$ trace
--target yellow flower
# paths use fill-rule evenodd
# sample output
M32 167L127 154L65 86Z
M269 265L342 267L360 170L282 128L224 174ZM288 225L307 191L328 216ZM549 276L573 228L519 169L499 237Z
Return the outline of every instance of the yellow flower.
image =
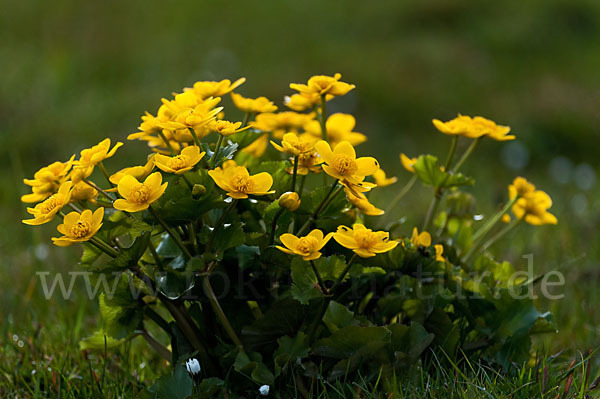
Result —
M209 98L201 102L193 108L190 107L182 108L173 101L162 99L164 104L172 107L175 114L168 122L158 122L159 126L168 130L176 130L190 128L194 129L200 137L209 133L205 129L201 129L213 121L218 113L222 111L223 107L219 107L215 108L222 98L217 97L215 98Z
M292 212L298 209L301 203L300 197L299 197L298 193L294 192L286 192L281 195L278 201L279 206L287 209Z
M57 192L42 202L37 204L34 208L27 208L27 212L33 215L33 219L22 220L23 223L30 225L40 225L46 223L54 218L54 217L63 207L69 203L71 196L72 182L68 181L61 185Z
M321 140L315 144L315 148L326 164L322 166L325 172L329 175L339 180L343 180L353 184L359 184L363 181L365 176L373 175L379 168L379 163L375 158L367 157L356 158L356 154L354 148L349 142L343 141L337 145L332 152L330 145L325 141Z
M374 180L377 185L377 186L382 187L388 186L397 182L397 177L395 177L387 178L386 174L384 170L380 168L373 175Z
M21 201L27 203L31 203L43 201L57 191L61 184L67 179L67 175L72 167L75 156L74 154L67 162L55 162L38 170L34 175L34 179L24 179L23 182L27 185L32 187L32 193L21 196Z
M93 212L88 209L84 210L82 213L74 212L69 213L64 217L63 224L58 225L57 230L64 235L57 238L53 236L52 240L55 245L63 247L69 246L75 243L87 241L95 235L101 227L104 214L104 208L100 207Z
M218 133L223 136L229 136L241 131L248 129L250 126L244 128L240 128L243 122L236 122L234 123L229 121L221 120L215 120L209 125L209 129Z
M147 163L143 166L138 166L128 167L121 170L117 172L109 177L109 181L114 184L117 185L122 178L127 175L130 175L134 177L139 180L143 180L151 173L154 168L155 164L155 154L148 157Z
M265 152L268 146L269 141L267 132L258 138L253 142L241 150L242 153L249 154L259 159Z
M468 116L459 115L457 117L447 122L443 122L437 119L432 120L434 125L441 133L452 135L458 135L469 138L476 138L486 136L498 141L512 140L516 136L508 135L511 127L498 125L494 122L485 118L478 116L472 118Z
M445 262L445 258L443 256L443 252L444 250L443 245L439 244L435 244L437 245L434 245L435 253L435 260L439 262Z
M373 216L378 216L384 214L384 210L380 209L376 207L372 204L365 198L357 196L347 187L344 188L348 201L362 213L366 215Z
M347 141L354 146L355 146L368 140L364 134L352 131L356 124L355 117L349 114L335 113L328 117L326 123L327 139L331 144L332 148L342 141ZM316 137L322 138L320 122L316 121L311 121L304 126L305 130Z
M96 165L106 159L112 157L115 153L117 149L124 144L120 142L117 142L114 147L110 150L111 140L107 138L91 148L85 149L80 152L80 156L79 160L75 161L76 169L82 169L92 167Z
M211 97L217 97L222 96L232 91L236 88L243 84L246 80L245 78L241 78L232 83L229 79L225 79L221 81L200 81L195 83L191 89L189 88L183 89L187 91L192 90L199 98L204 99Z
M505 213L505 214L502 215L501 220L504 223L509 223L511 222L511 218L510 215Z
M276 246L276 248L286 253L294 255L299 255L303 257L303 259L307 261L319 258L322 254L320 251L327 243L330 240L334 233L330 233L324 236L322 231L318 229L314 229L307 235L303 237L297 237L292 234L284 234L280 236L280 240L285 247L280 246Z
M375 232L361 224L354 224L352 229L346 226L339 226L333 237L340 245L352 250L359 256L365 258L374 256L379 253L387 252L393 249L398 245L398 241L389 241L389 232L379 231Z
M315 93L311 94L305 93L306 94L299 93L284 97L284 104L289 108L295 111L301 112L308 109L312 109L315 105L320 104L321 100L320 94ZM330 94L326 94L326 101L329 101L335 97Z
M513 182L513 183L508 186L509 197L511 200L517 197L522 197L535 191L535 185L529 182L523 177L516 177Z
M415 173L414 166L417 161L417 158L410 158L403 153L400 154L400 159L403 166L406 170L412 173Z
M248 198L248 194L257 195L264 195L274 193L275 191L269 191L273 183L271 175L265 172L250 176L247 169L242 166L236 166L235 163L226 162L223 166L210 171L208 173L217 185L226 192L231 197L235 199L241 199Z
M98 194L97 190L86 183L81 181L74 185L71 194L71 202L86 201L94 201Z
M422 246L423 247L429 247L431 244L431 235L426 231L421 232L423 233L419 233L417 227L414 227L413 230L411 240L410 240L413 245L418 248L418 247Z
M189 146L184 148L180 154L171 157L159 154L155 155L154 164L163 171L169 173L182 174L192 169L204 156L206 152L200 152L200 148L196 146Z
M235 106L240 110L247 113L263 113L274 112L279 108L271 102L267 97L261 96L255 99L250 98L246 98L239 94L231 92L231 96L232 100Z
M321 162L322 162L318 155L314 150L309 152L303 152L298 155L298 163L297 174L302 175L307 175L309 171L315 173L319 173L322 171ZM293 166L286 169L289 174L293 174Z
M316 141L312 136L305 134L299 135L299 136L294 133L288 133L283 136L281 146L272 141L271 143L278 151L291 154L295 156L313 151Z
M168 183L162 184L162 176L160 172L156 172L151 174L145 179L143 183L139 182L134 176L127 175L120 179L117 187L118 193L124 198L115 200L113 205L115 209L126 211L131 213L145 210L154 202L162 196L167 187Z
M309 122L314 120L315 113L305 114L289 111L283 111L285 112L273 113L263 113L256 116L255 121L251 122L251 126L256 129L266 132L271 132L276 139L281 139L285 133L291 132L298 133Z
M336 73L333 77L329 76L321 75L312 76L308 81L307 84L296 84L294 83L290 84L290 88L298 91L303 94L313 94L324 95L329 94L335 96L343 96L356 86L338 80L342 78L340 73Z
M541 190L537 190L526 194L518 199L512 208L513 213L517 219L522 219L529 224L534 225L557 224L557 218L547 211L552 205L552 201L549 195Z

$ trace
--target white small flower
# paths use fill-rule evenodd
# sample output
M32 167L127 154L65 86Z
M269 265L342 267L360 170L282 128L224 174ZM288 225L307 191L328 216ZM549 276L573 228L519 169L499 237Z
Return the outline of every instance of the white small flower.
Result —
M201 372L201 367L199 361L194 358L187 360L186 365L187 371L192 375L196 375Z
M259 392L261 396L268 396L270 390L270 386L268 385L263 385L259 388Z

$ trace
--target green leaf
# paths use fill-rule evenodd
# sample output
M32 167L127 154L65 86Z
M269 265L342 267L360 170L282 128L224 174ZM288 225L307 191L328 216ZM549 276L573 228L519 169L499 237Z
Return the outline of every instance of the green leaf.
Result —
M154 394L154 398L184 399L188 398L193 392L193 381L187 372L186 368L182 365L177 365L172 374L161 377L157 382L148 389L150 393Z
M346 263L345 258L339 255L333 255L328 257L320 257L314 261L316 266L324 281L336 281L341 275L346 267ZM353 265L352 270L356 269L360 269L359 265ZM345 275L344 281L348 279L348 275ZM312 267L310 270L312 271Z
M416 174L423 184L439 188L444 188L465 185L474 185L474 179L467 177L460 173L454 173L441 170L442 165L439 164L437 157L430 155L421 155L414 165L415 172Z
M313 214L331 191L331 185L321 186L316 188L306 195L303 196L300 206L297 211L298 213ZM330 203L326 208L321 210L318 216L324 218L326 217L339 216L342 210L347 207L348 203L344 194L341 191Z
M156 275L156 286L166 297L172 300L176 300L193 288L195 285L195 279L191 273L184 273L173 271L168 271L164 273L160 273Z
M334 301L331 301L328 306L327 310L323 318L323 321L331 333L333 333L341 328L343 328L352 325L357 325L360 323L354 319L354 313L350 311L347 307Z
M294 364L299 360L308 356L310 349L307 337L303 332L299 332L297 336L293 337L287 336L282 337L277 340L279 346L274 355L275 371L275 376L279 376L283 372L285 372L290 364Z
M205 169L200 169L197 171L185 173L185 175L192 185L197 184L203 185L206 189L206 192L198 198L193 198L191 190L185 181L178 175L167 176L165 179L169 183L165 192L158 201L153 204L153 207L166 222L183 223L197 220L207 212L212 209L224 207L227 205L222 199L221 191L217 187L214 182Z
M239 148L243 148L251 144L265 133L251 128L241 132L239 132L229 137L230 141L239 145Z
M125 342L125 339L116 339L108 335L102 330L96 330L92 335L87 337L83 339L79 342L79 346L80 350L101 350L114 348L120 345Z
M271 161L267 162L261 162L249 169L252 175L263 172L269 173L273 179L273 185L271 189L276 191L278 193L282 193L290 190L291 186L291 175L287 173L286 168L290 167L290 162L284 161Z
M214 237L212 244L212 251L222 254L226 250L230 248L237 247L245 243L246 238L242 226L244 225L240 222L235 222L221 225L215 232L213 229L206 225L205 224L199 234L200 241L207 244L214 232Z
M294 299L298 300L301 304L306 305L313 299L323 297L323 293L318 288L318 281L309 263L298 256L294 256L291 267L291 275L293 283L290 291Z
M262 361L262 356L256 352L251 352L247 353L240 351L236 357L234 365L235 370L250 377L254 381L260 384L272 385L274 382L274 374L266 367Z
M219 378L213 377L203 379L198 388L199 399L205 399L214 398L215 395L222 390L225 385L224 381Z
M410 363L414 362L431 343L434 339L434 335L427 332L423 326L413 321L410 326L399 324L392 324L388 326L391 332L391 350L395 353L397 359Z
M330 373L330 378L338 378L354 370L367 360L373 359L378 369L380 364L385 364L390 362L389 345L390 345L391 333L386 327L373 327L347 326L336 331L330 337L319 340L313 346L313 354L336 359L342 359L332 369Z
M235 248L236 256L237 254L238 265L240 269L244 270L253 266L259 261L259 257L261 253L259 246L254 246L240 245Z
M146 250L150 241L150 232L146 232L136 238L130 248L121 248L118 255L103 266L99 270L103 272L118 271L128 269L136 266L138 262Z
M105 295L104 293L99 296L99 307L104 327L105 332L110 336L118 339L126 337L134 331L139 325L143 318L143 314L141 310L137 308L116 306L110 306L105 299Z
M271 306L265 313L263 317L242 328L242 339L245 348L253 350L267 350L272 347L271 351L275 350L274 344L279 337L286 335L294 336L310 314L308 306L301 305L300 303L291 297L284 294L276 301Z

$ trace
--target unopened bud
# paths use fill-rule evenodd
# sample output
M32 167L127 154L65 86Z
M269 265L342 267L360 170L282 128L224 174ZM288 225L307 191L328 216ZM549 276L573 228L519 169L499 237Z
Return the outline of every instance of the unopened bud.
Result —
M200 364L198 360L194 358L187 360L186 365L187 371L193 376L194 376L200 373L201 369L201 368Z
M278 203L283 208L285 208L292 212L296 210L300 205L301 201L298 194L295 192L286 192L280 196Z
M192 195L194 199L198 199L198 198L206 193L206 188L204 185L198 184L194 184L192 190Z

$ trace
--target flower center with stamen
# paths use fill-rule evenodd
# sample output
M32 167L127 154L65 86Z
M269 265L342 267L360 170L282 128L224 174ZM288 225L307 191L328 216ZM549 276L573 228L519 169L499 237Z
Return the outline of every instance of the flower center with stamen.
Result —
M304 152L299 155L299 165L306 167L310 167L314 165L316 161L317 158L316 153L312 152Z
M150 196L150 189L142 183L140 183L140 184L134 187L131 192L130 199L131 200L139 204L146 203Z
M180 154L168 159L167 166L170 168L174 170L179 170L185 168L188 164L188 158L184 155Z
M370 230L366 230L362 231L355 231L354 236L356 243L362 248L370 248L375 245L378 241L377 236Z
M81 220L78 221L72 226L70 230L70 235L73 237L78 238L82 238L88 235L90 231L90 225L87 221Z
M344 154L337 154L333 160L331 166L337 170L341 175L353 175L357 171L358 167L355 160L349 156Z
M299 239L297 246L298 251L308 254L316 251L317 248L319 243L317 239L313 237L309 236L307 236Z
M52 196L42 203L40 209L42 213L47 214L51 212L58 207L62 205L62 202L57 199L55 195Z
M232 180L232 186L235 188L237 192L243 193L247 193L252 191L254 187L254 182L247 176L235 176Z

